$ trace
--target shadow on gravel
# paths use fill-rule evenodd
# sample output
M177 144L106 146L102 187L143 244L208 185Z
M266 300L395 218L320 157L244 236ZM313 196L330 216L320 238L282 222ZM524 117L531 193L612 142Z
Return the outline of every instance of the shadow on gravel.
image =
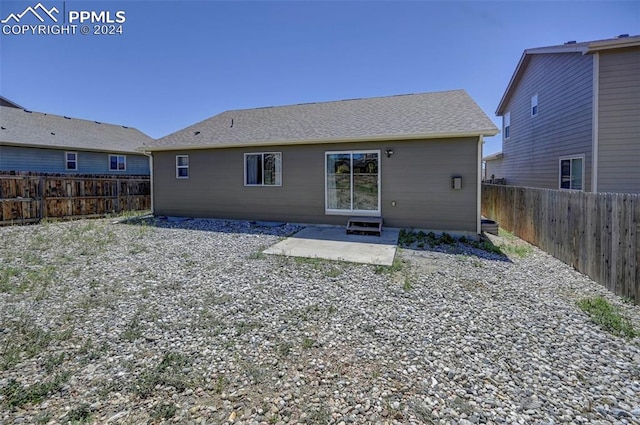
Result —
M400 233L398 241L398 245L403 248L418 251L436 252L449 254L473 256L494 261L512 262L508 255L510 252L506 245L496 245L488 238L483 235L479 241L472 240L464 237L457 238L446 233L438 235L432 232L426 233L422 231L417 232L403 229Z
M171 217L159 216L145 215L135 217L127 218L117 221L121 224L140 226L149 226L158 228L175 229L192 230L221 233L238 234L248 234L271 235L285 237L292 235L304 227L281 222L225 220L202 218Z

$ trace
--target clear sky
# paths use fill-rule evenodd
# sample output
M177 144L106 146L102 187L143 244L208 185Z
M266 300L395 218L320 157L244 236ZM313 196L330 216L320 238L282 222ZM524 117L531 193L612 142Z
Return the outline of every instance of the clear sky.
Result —
M584 41L640 33L640 1L498 2L476 1L351 2L263 1L54 1L40 0L46 8L56 7L67 20L69 11L109 11L113 20L117 11L125 11L123 34L107 35L79 34L71 35L0 35L0 94L32 110L136 127L156 139L225 110L465 88L500 129L500 122L494 112L524 49L557 44L571 40ZM0 20L38 4L38 0L0 1ZM485 154L501 150L501 135L486 140ZM38 24L35 17L26 15L20 23Z

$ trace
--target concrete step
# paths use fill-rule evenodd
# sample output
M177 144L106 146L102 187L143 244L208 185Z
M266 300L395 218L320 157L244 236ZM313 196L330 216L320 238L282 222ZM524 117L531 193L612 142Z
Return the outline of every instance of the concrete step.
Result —
M348 221L346 229L347 234L355 233L366 234L371 234L380 236L382 231L382 227L383 221L382 217L351 217Z

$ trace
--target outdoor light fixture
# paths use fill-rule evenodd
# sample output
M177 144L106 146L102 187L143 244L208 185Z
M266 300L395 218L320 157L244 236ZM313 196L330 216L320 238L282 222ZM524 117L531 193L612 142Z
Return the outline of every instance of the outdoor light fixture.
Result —
M394 154L394 150L391 148L389 148L385 150L385 153L388 158L392 155Z

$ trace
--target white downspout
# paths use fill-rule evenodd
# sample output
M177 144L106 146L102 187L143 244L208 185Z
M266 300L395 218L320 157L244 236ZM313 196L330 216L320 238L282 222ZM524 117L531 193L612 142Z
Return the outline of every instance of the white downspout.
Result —
M482 161L483 139L483 135L479 135L478 139L477 160L477 234L481 235L482 232L481 227L481 201L482 179Z
M153 167L153 157L151 152L146 152L146 151L142 153L147 156L149 158L150 172L150 193L151 211L152 215L155 215L154 206L154 188Z
M599 126L598 118L599 112L599 54L597 51L593 56L593 88L592 123L592 185L591 190L594 194L598 192L598 156L599 142L598 138Z

